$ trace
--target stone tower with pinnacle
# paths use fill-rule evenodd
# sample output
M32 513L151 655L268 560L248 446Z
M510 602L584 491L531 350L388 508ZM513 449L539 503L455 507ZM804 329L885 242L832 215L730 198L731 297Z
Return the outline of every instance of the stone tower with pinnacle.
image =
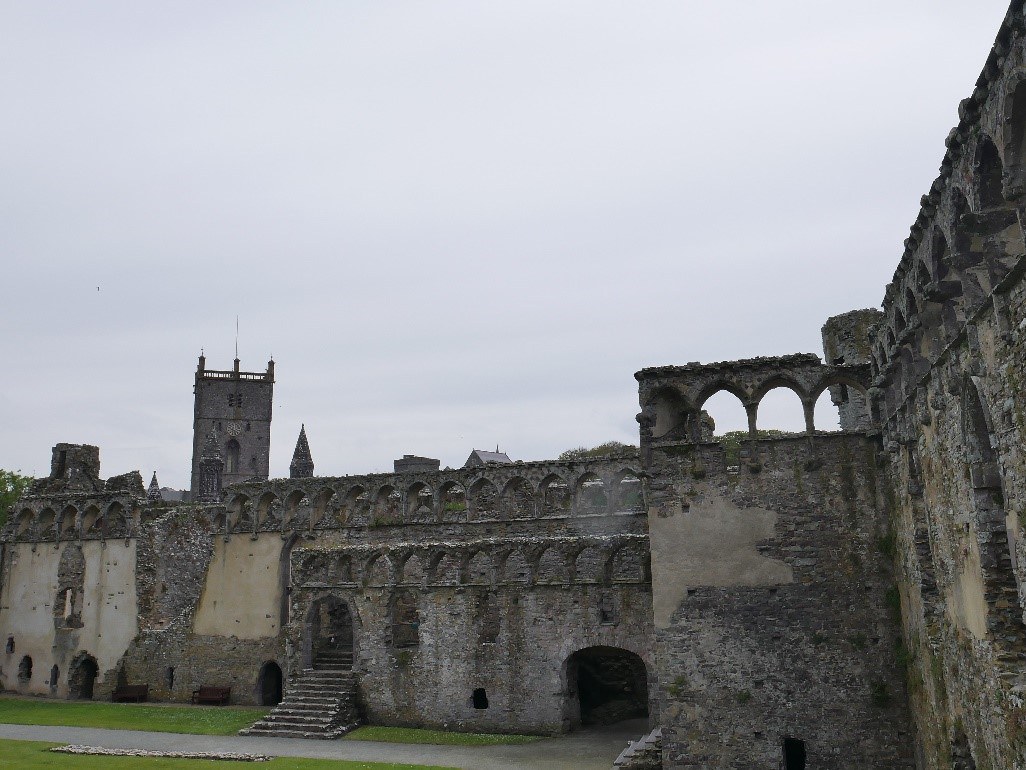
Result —
M201 464L209 449L205 446L212 436L223 464L219 488L250 479L267 479L269 475L269 457L274 375L274 361L269 361L264 372L241 372L239 359L235 357L233 370L227 371L206 369L205 356L201 355L195 375L194 427L191 484L192 499L196 499L201 490Z
M305 423L301 428L290 466L290 478L309 478L314 476L314 466L305 430Z

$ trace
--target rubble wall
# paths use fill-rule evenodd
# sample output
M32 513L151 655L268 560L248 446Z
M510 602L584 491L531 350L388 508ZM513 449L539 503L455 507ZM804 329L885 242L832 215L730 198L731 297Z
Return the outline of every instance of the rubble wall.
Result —
M902 668L905 656L897 618L895 575L891 568L888 512L879 493L876 442L862 435L835 434L762 441L737 466L727 467L722 445L653 440L647 445L656 659L664 767L782 767L784 739L803 741L810 768L913 767Z

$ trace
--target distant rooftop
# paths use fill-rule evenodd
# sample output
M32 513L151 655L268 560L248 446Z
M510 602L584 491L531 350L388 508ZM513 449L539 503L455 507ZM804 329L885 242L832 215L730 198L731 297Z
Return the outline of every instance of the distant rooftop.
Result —
M474 449L468 458L463 467L475 467L496 464L512 464L512 461L506 453L497 451L478 450Z

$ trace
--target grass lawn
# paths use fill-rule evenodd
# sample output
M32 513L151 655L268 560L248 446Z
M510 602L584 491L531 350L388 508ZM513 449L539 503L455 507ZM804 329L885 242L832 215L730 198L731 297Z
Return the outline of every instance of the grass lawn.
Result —
M438 768L431 766L279 757L269 762L241 762L213 760L192 760L168 758L144 758L105 756L82 756L48 752L49 747L59 744L23 741L0 740L0 769L36 770L42 768L69 768L73 770L165 770L267 770L454 770L450 768Z
M540 736L505 734L465 733L413 728L374 726L367 726L358 728L344 736L344 739L400 743L475 746L524 744L539 740Z
M198 706L172 706L137 704L122 704L88 701L65 701L48 699L0 698L0 723L39 725L55 725L213 735L231 735L265 715L269 709L261 708Z

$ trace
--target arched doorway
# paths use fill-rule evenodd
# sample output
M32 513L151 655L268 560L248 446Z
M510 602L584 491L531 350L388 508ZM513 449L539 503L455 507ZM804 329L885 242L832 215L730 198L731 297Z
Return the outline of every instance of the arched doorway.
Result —
M258 695L260 704L266 706L277 706L283 698L283 676L281 668L276 662L268 661L261 667L258 680Z
M596 646L577 651L568 658L566 664L566 727L571 730L581 726L606 725L629 719L648 717L648 690L647 671L644 661L636 654L620 648Z
M313 602L307 615L304 644L305 658L304 664L313 668L322 668L351 667L353 652L353 624L352 615L348 604L340 598L328 595Z
M72 663L68 677L69 697L73 699L91 699L93 695L94 684L98 674L98 664L92 656L81 652Z

